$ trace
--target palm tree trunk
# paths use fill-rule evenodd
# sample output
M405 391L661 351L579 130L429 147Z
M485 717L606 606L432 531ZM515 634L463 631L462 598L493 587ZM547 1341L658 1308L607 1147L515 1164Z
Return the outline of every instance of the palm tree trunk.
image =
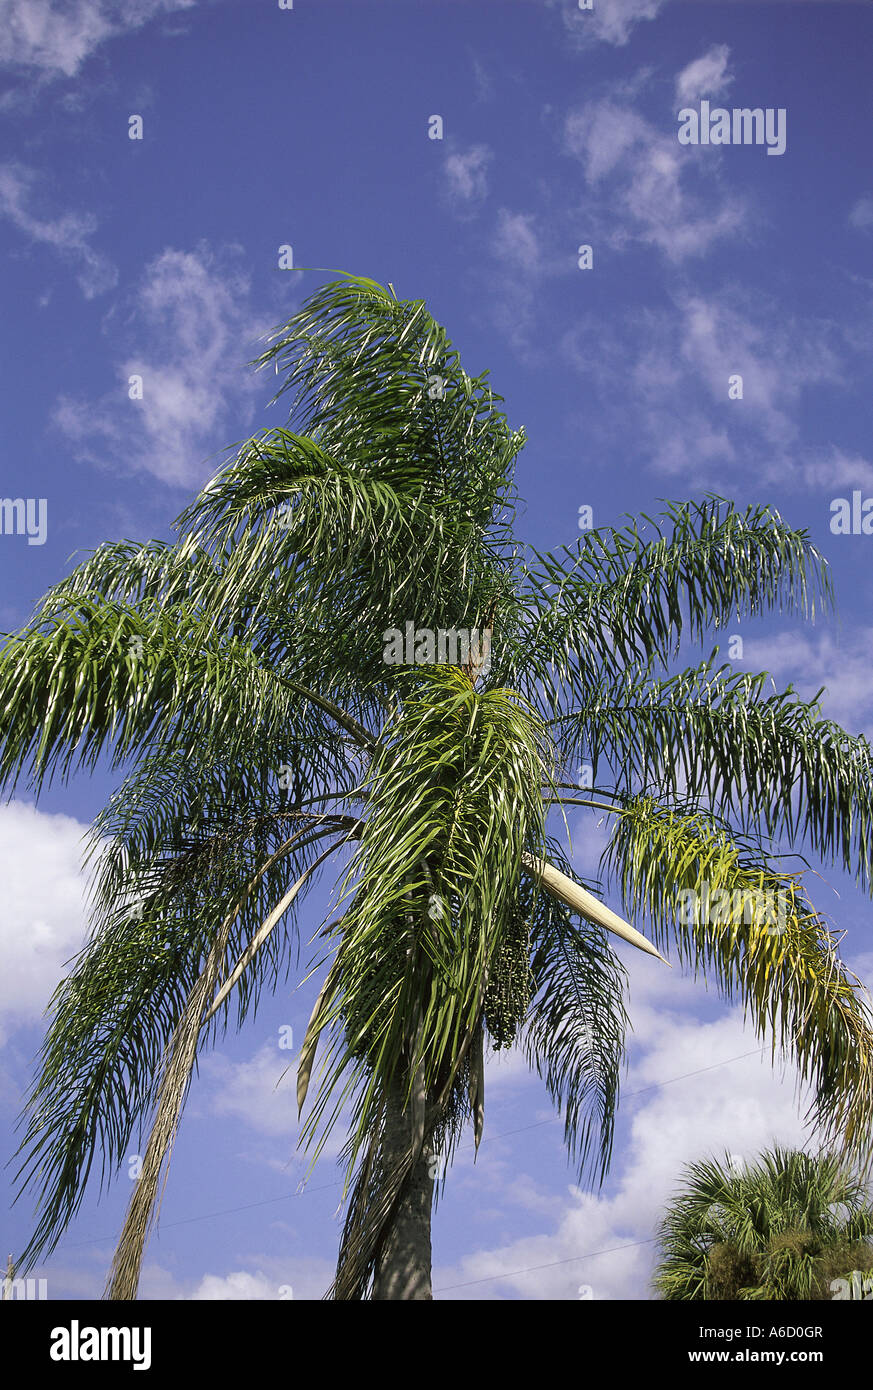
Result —
M419 1301L432 1300L431 1273L431 1224L434 1184L432 1146L425 1141L421 1154L403 1187L390 1229L383 1243L376 1262L372 1300ZM414 1119L411 1106L404 1111L404 1087L401 1079L394 1082L387 1100L383 1136L383 1157L389 1163L401 1158L413 1140Z

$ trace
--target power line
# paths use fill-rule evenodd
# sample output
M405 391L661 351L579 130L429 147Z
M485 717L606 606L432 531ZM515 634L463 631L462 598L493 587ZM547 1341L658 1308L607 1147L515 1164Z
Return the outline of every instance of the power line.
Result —
M473 1286L496 1280L507 1280L522 1274L560 1266L605 1254L643 1246L657 1242L660 1238L656 1236L616 1247L612 1247L561 1260L501 1273L434 1290L435 1294ZM624 1097L628 1099L680 1080L685 1079L733 1062L757 1055L764 1051L765 1046L733 1058L695 1070L639 1090ZM493 1137L495 1139L545 1124L554 1123L558 1117L551 1117L547 1120Z
M317 1192L331 1189L341 1185L342 1178L333 1182L313 1188L304 1187L303 1191L291 1193L253 1203L165 1223L158 1225L158 1233L186 1224L190 1224L277 1203ZM653 1090L702 1073L762 1053L765 1046L751 1051L652 1085L629 1094L623 1099L630 1099ZM537 1122L495 1135L483 1137L482 1143L509 1137L528 1130L557 1122L561 1116L553 1116L546 1120ZM89 1239L64 1246L67 1250L115 1238L111 1235ZM460 1147L471 1148L475 1146L471 1143ZM503 1276L495 1275L487 1278L499 1278ZM588 1258L586 1256L574 1257L574 1259ZM466 1287L466 1284L451 1287ZM559 1260L558 1264L568 1262ZM591 1252L595 1254L608 1252ZM471 1283L485 1282L480 1280Z
M688 1078L733 1062L757 1055L766 1050L766 1045L749 1052L678 1076L625 1095L622 1099L627 1100L683 1079ZM547 1119L493 1136L484 1136L480 1143L492 1141L529 1130L533 1128L555 1123L559 1120L561 1116L552 1116ZM475 1145L469 1144L460 1147L469 1148Z
M658 1236L639 1241L632 1242L616 1247L607 1248L578 1256L512 1271L506 1271L490 1276L434 1290L434 1293L447 1292L495 1280L508 1279L524 1273L547 1269L601 1255L638 1247L658 1241Z
M334 1182L314 1188L306 1188L301 1192L288 1193L269 1199L215 1212L164 1223L158 1223L156 1234L160 1235L161 1230L166 1230L182 1225L216 1218L225 1215L232 1214L288 1200L305 1195L309 1192L315 1192L337 1187L341 1185L343 1179L339 1179ZM91 1238L65 1246L65 1250L76 1248L86 1245L114 1239L113 1234L108 1236Z

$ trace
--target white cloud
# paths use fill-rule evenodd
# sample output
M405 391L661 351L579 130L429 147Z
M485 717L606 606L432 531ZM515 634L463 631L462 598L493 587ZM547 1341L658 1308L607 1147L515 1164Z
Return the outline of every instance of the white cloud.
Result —
M810 633L784 632L761 638L750 637L745 641L743 663L750 670L768 670L781 688L792 682L803 698L809 699L824 685L827 693L820 698L824 716L842 725L848 732L873 738L873 688L870 681L870 654L873 649L873 627L843 627Z
M490 245L494 268L486 274L491 318L497 329L523 358L529 362L537 359L530 340L533 329L541 276L559 269L553 261L547 264L541 234L534 214L511 211L500 207Z
M594 7L595 27L598 37L617 46L622 46L628 42L632 29L642 21L655 19L666 0L609 0L608 3Z
M715 97L721 94L731 85L733 78L727 69L730 51L726 44L718 44L712 46L707 52L687 65L679 74L676 81L676 102L681 106L698 101L701 97Z
M533 214L513 213L502 207L498 215L497 227L493 240L494 253L500 261L514 270L523 271L533 276L537 275L541 268L541 247Z
M560 6L566 31L572 40L581 47L600 40L620 47L627 43L635 26L642 21L655 19L666 0L595 0L593 9L581 10L576 0L545 0L549 7Z
M236 1271L226 1276L205 1275L189 1298L196 1301L211 1299L282 1300L314 1300L321 1299L333 1280L336 1270L334 1261L295 1254L288 1258L272 1256L250 1256L249 1260L255 1267L254 1272Z
M834 490L843 489L849 492L856 487L873 492L873 463L858 454L848 453L834 444L825 449L808 453L801 463L800 473L806 486L810 488Z
M860 230L868 230L873 229L873 196L864 196L856 201L849 213L849 224L853 227Z
M113 37L138 29L154 17L192 8L197 0L63 0L59 5L50 0L3 0L0 10L0 65L33 71L44 77L75 76L80 67L101 44Z
M484 202L488 191L487 169L493 157L492 151L484 143L473 146L464 153L456 152L447 154L444 164L444 173L449 203L454 210L468 215Z
M499 1188L502 1199L522 1198L528 1211L541 1214L539 1232L486 1245L451 1265L440 1263L434 1273L435 1297L483 1300L504 1298L578 1300L648 1299L657 1250L654 1238L663 1209L680 1182L683 1166L702 1157L730 1155L747 1163L772 1143L815 1149L815 1140L803 1120L811 1096L791 1063L771 1063L769 1049L742 1018L742 1009L722 1004L714 1017L715 992L706 983L621 946L630 981L627 1005L632 1025L629 1074L623 1082L620 1115L629 1130L602 1188L587 1192L571 1186L558 1209L553 1195L525 1170L520 1141L508 1136L496 1160L489 1148L480 1155L478 1174L461 1169L461 1185L451 1172L445 1201L449 1207L454 1189L473 1204L476 1215L492 1216L484 1207L485 1194ZM869 979L872 954L850 962L863 979ZM562 1128L555 1122L555 1143Z
M716 479L721 480L724 490L729 491L729 480L736 475L732 469L738 455L728 428L714 426L703 410L689 408L681 417L672 409L661 410L653 406L645 412L645 431L650 444L649 456L653 470L664 475L681 477L693 488L716 486Z
M31 210L37 179L36 172L18 164L0 165L0 216L8 219L25 235L37 243L53 247L60 257L78 266L77 280L84 296L90 299L114 287L118 279L118 271L108 257L93 248L90 243L98 225L93 214L67 212L56 218L39 217Z
M0 957L4 963L0 976L0 1040L15 1027L40 1022L52 991L67 972L65 963L84 943L86 935L86 877L82 871L83 841L87 827L70 816L44 813L20 801L0 806L0 857L4 866L3 912L0 916Z
M503 1049L487 1048L484 1059L485 1069L486 1096L500 1095L508 1088L514 1088L532 1081L537 1085L540 1084L523 1051L519 1046Z
M246 368L251 340L264 327L253 322L249 302L250 281L236 264L239 248L230 248L218 255L203 242L194 253L166 249L147 266L135 302L130 343L118 367L119 386L95 404L62 396L55 409L55 422L77 447L77 457L118 468L125 467L150 472L164 482L181 486L203 481L204 473L216 471L218 459L204 467L204 456L218 454L231 440L240 438L240 419L252 420L254 395L264 387ZM143 399L130 400L128 381L133 374L143 378Z
M254 1273L246 1271L235 1271L225 1276L204 1275L195 1291L190 1296L192 1300L199 1301L212 1300L239 1301L272 1300L280 1297L279 1289L286 1286L278 1286L274 1280L259 1270Z
M320 1300L331 1283L335 1273L335 1260L298 1253L300 1232L283 1222L275 1221L269 1225L294 1240L293 1253L288 1256L251 1252L238 1253L232 1258L242 1266L222 1274L211 1272L181 1276L147 1256L143 1266L138 1297L145 1301L245 1301ZM106 1271L112 1259L114 1248L91 1245L77 1252L82 1260L87 1260L96 1266L93 1270L52 1259L48 1266L37 1266L30 1277L47 1277L51 1297L99 1300L104 1286ZM164 1228L166 1238L171 1238L172 1226Z
M495 85L492 77L485 66L474 54L471 59L477 101L484 102L490 101L494 95Z
M811 318L802 321L783 312L780 317L758 297L755 305L730 295L683 294L676 301L681 314L679 340L682 357L707 390L714 402L736 407L737 423L753 426L770 446L785 447L797 438L797 408L803 393L821 382L841 383L844 367L833 344L830 324ZM728 377L742 375L743 400L728 402ZM775 478L785 476L781 458L775 469L769 468L766 476Z
M209 1085L204 1104L209 1114L243 1122L248 1140L255 1136L266 1136L268 1143L252 1142L245 1156L254 1162L288 1175L294 1167L298 1178L308 1173L314 1145L297 1147L306 1112L298 1119L296 1088L299 1051L280 1049L278 1032L275 1041L266 1043L247 1061L232 1062L220 1054L204 1057L200 1068ZM319 1163L329 1166L338 1156L349 1135L352 1104L347 1100L342 1107L319 1154ZM320 1082L319 1063L325 1052L323 1044L311 1081L310 1100L315 1096ZM334 1175L338 1177L340 1169L333 1168Z
M784 1076L756 1053L760 1043L735 1009L705 1024L693 1013L705 996L704 986L645 961L640 969L632 969L631 1012L635 1056L623 1091L622 1114L633 1114L622 1170L614 1173L598 1193L569 1188L562 1212L554 1213L535 1183L533 1208L544 1212L543 1232L482 1249L434 1272L434 1289L449 1298L492 1299L510 1295L530 1299L578 1299L582 1287L596 1300L647 1298L656 1249L652 1241L661 1211L678 1182L684 1164L708 1154L730 1153L747 1161L774 1141L800 1146L805 1138L792 1068ZM513 1165L520 1193L534 1181Z
M591 198L602 185L600 204L586 204L586 218L606 243L618 249L631 240L655 246L673 263L704 254L718 241L745 234L749 216L743 198L726 193L709 193L705 198L688 190L689 179L694 170L704 176L715 169L696 158L698 151L680 147L676 139L651 125L633 109L608 98L589 102L567 116L564 131L564 150L581 161Z
M616 164L633 148L650 143L654 133L644 118L631 109L608 100L588 103L578 111L567 116L565 128L566 142L569 152L584 159L587 180L594 183L615 168Z
M751 319L722 299L687 294L679 303L681 314L680 341L682 358L706 386L714 399L727 400L729 376L739 373L743 380L742 410L745 414L754 413L765 436L773 442L786 440L792 436L795 425L782 405L795 400L802 378L800 370L792 372L773 332ZM812 376L818 376L817 363Z
M296 1139L299 1129L296 1096L296 1053L278 1048L278 1033L276 1043L265 1043L249 1061L232 1063L219 1054L203 1060L202 1069L213 1085L210 1109L215 1114L242 1120L252 1130L266 1135Z

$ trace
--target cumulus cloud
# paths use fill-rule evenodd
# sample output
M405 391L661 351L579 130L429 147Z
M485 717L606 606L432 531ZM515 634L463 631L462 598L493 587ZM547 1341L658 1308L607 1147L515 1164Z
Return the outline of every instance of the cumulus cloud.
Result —
M322 1258L295 1254L285 1257L253 1252L237 1257L246 1265L223 1274L207 1273L196 1279L181 1279L156 1262L144 1264L140 1295L144 1299L207 1301L296 1301L321 1299L335 1275L335 1262Z
M272 1300L282 1297L282 1290L293 1289L293 1285L277 1285L275 1281L259 1269L255 1272L243 1271L235 1271L225 1276L205 1275L195 1290L190 1296L192 1300L199 1301L215 1300L238 1301ZM285 1297L293 1296L286 1293Z
M216 253L203 242L193 253L167 248L148 265L135 297L132 319L117 370L119 385L96 403L61 396L55 409L55 422L76 447L76 457L100 464L149 472L166 483L182 486L199 483L218 463L204 466L204 457L216 454L240 434L240 418L251 420L255 395L263 387L245 368L248 345L265 325L254 324L249 303L250 281L237 265L238 247ZM142 400L129 398L130 377L142 377Z
M59 257L77 267L77 280L84 296L90 299L114 287L118 280L118 271L110 259L90 244L98 226L94 214L67 212L53 218L38 215L33 209L38 187L38 176L34 171L19 164L8 163L0 166L0 216L9 220L18 230L35 243L53 248Z
M642 970L632 970L631 1003L634 1050L629 1076L623 1088L622 1114L632 1118L620 1168L616 1164L603 1189L592 1192L569 1186L560 1211L533 1177L515 1167L515 1183L541 1215L541 1231L483 1247L451 1265L440 1265L434 1275L435 1296L471 1299L645 1299L650 1297L650 1280L656 1257L655 1236L660 1213L678 1183L683 1165L705 1155L730 1153L738 1162L747 1162L775 1140L800 1147L808 1137L802 1122L793 1068L773 1070L752 1030L745 1029L739 1009L702 1024L694 1012L704 998L703 986L687 978L658 979L656 964ZM487 1180L484 1168L479 1175L480 1185Z
M335 1259L299 1254L299 1231L275 1220L270 1226L294 1238L288 1256L268 1254L258 1251L242 1251L232 1257L238 1267L219 1272L208 1268L215 1257L205 1256L200 1263L207 1266L206 1272L183 1276L147 1255L140 1280L139 1298L146 1301L297 1301L320 1300L331 1283L335 1273ZM95 1268L67 1263L55 1257L48 1266L35 1268L32 1277L48 1277L52 1297L99 1301L114 1247L89 1245L76 1253ZM172 1238L172 1225L162 1228L164 1242Z
M728 45L718 44L712 46L707 52L687 65L678 75L676 81L676 102L681 106L698 101L702 97L714 98L720 95L731 85L733 78L727 68L730 52Z
M83 946L86 934L85 879L82 870L83 841L87 827L70 816L44 813L20 801L0 806L0 856L4 865L3 911L0 915L0 957L4 963L0 976L0 1042L14 1028L39 1022L56 985L66 973L65 962Z
M204 1073L212 1084L211 1111L216 1114L241 1120L252 1130L273 1137L296 1138L300 1128L297 1115L295 1053L278 1048L278 1035L275 1043L265 1043L250 1060L232 1063L220 1054L203 1060Z
M100 45L112 38L137 29L158 16L193 8L197 0L138 0L132 4L127 0L48 0L4 0L0 22L0 64L47 78L75 76L82 65Z
M743 1167L774 1143L815 1151L817 1139L804 1120L812 1095L792 1063L778 1057L773 1065L769 1051L736 1007L726 1005L704 981L620 947L629 975L630 1065L620 1093L620 1144L603 1187L585 1191L574 1184L556 1192L542 1181L548 1165L534 1166L527 1136L515 1138L512 1124L495 1123L486 1098L486 1132L476 1171L461 1153L449 1176L446 1203L466 1201L475 1220L500 1219L500 1232L506 1231L505 1208L519 1199L526 1212L525 1234L500 1235L453 1262L439 1261L434 1271L434 1296L455 1299L645 1300L651 1297L651 1278L658 1256L658 1224L687 1164L712 1155ZM560 1119L540 1129L540 1143L562 1148ZM868 952L848 961L865 982L869 982L873 956ZM489 1210L486 1195L499 1191L502 1210Z

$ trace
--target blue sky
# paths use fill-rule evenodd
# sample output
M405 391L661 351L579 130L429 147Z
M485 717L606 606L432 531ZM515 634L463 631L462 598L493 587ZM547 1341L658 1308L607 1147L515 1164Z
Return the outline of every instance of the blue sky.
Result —
M107 539L160 537L231 445L285 415L268 404L271 381L246 369L262 333L284 320L333 268L392 282L401 298L425 298L474 375L487 367L513 426L525 425L529 441L518 463L519 535L540 548L574 543L580 506L592 506L596 525L713 490L743 505L768 502L809 533L832 567L840 620L745 622L739 670L764 670L807 695L826 685L825 711L855 733L873 734L871 536L831 530L835 499L873 496L873 188L869 75L873 14L863 3L675 3L671 0L597 0L591 13L572 0L295 1L292 10L250 0L0 0L0 269L5 320L0 355L1 495L45 500L45 536L0 532L0 629L14 630L73 559ZM692 980L620 945L630 972L631 1047L612 1172L599 1192L577 1190L544 1089L514 1053L489 1068L484 1141L474 1167L469 1146L458 1155L434 1222L435 1296L477 1299L646 1298L658 1212L683 1163L715 1150L749 1157L771 1141L803 1142L803 1105L790 1067L773 1071L740 1014ZM328 1154L302 1192L292 1080L281 1028L303 1028L315 989L292 979L246 1028L204 1059L189 1099L141 1289L145 1298L316 1298L329 1284L338 1234L339 1171ZM113 785L103 773L1 807L0 1129L4 1156L13 1151L12 1124L40 1042L46 1001L85 932L79 839ZM125 1172L98 1204L94 1192L55 1254L38 1270L53 1297L99 1297L131 1186ZM701 104L785 111L785 153L759 145L680 145L678 112ZM867 983L873 978L869 902L829 869L815 899L845 933L842 956ZM572 821L574 865L592 883L605 829L582 816ZM31 1216L24 1198L0 1222L0 1254L25 1245ZM314 929L331 882L325 878L301 921ZM292 244L295 265L327 270L279 270L279 246ZM143 376L143 400L128 399L130 375ZM142 140L128 138L130 116L142 116ZM592 247L593 268L579 268L580 246ZM740 374L743 398L729 398L729 378Z

